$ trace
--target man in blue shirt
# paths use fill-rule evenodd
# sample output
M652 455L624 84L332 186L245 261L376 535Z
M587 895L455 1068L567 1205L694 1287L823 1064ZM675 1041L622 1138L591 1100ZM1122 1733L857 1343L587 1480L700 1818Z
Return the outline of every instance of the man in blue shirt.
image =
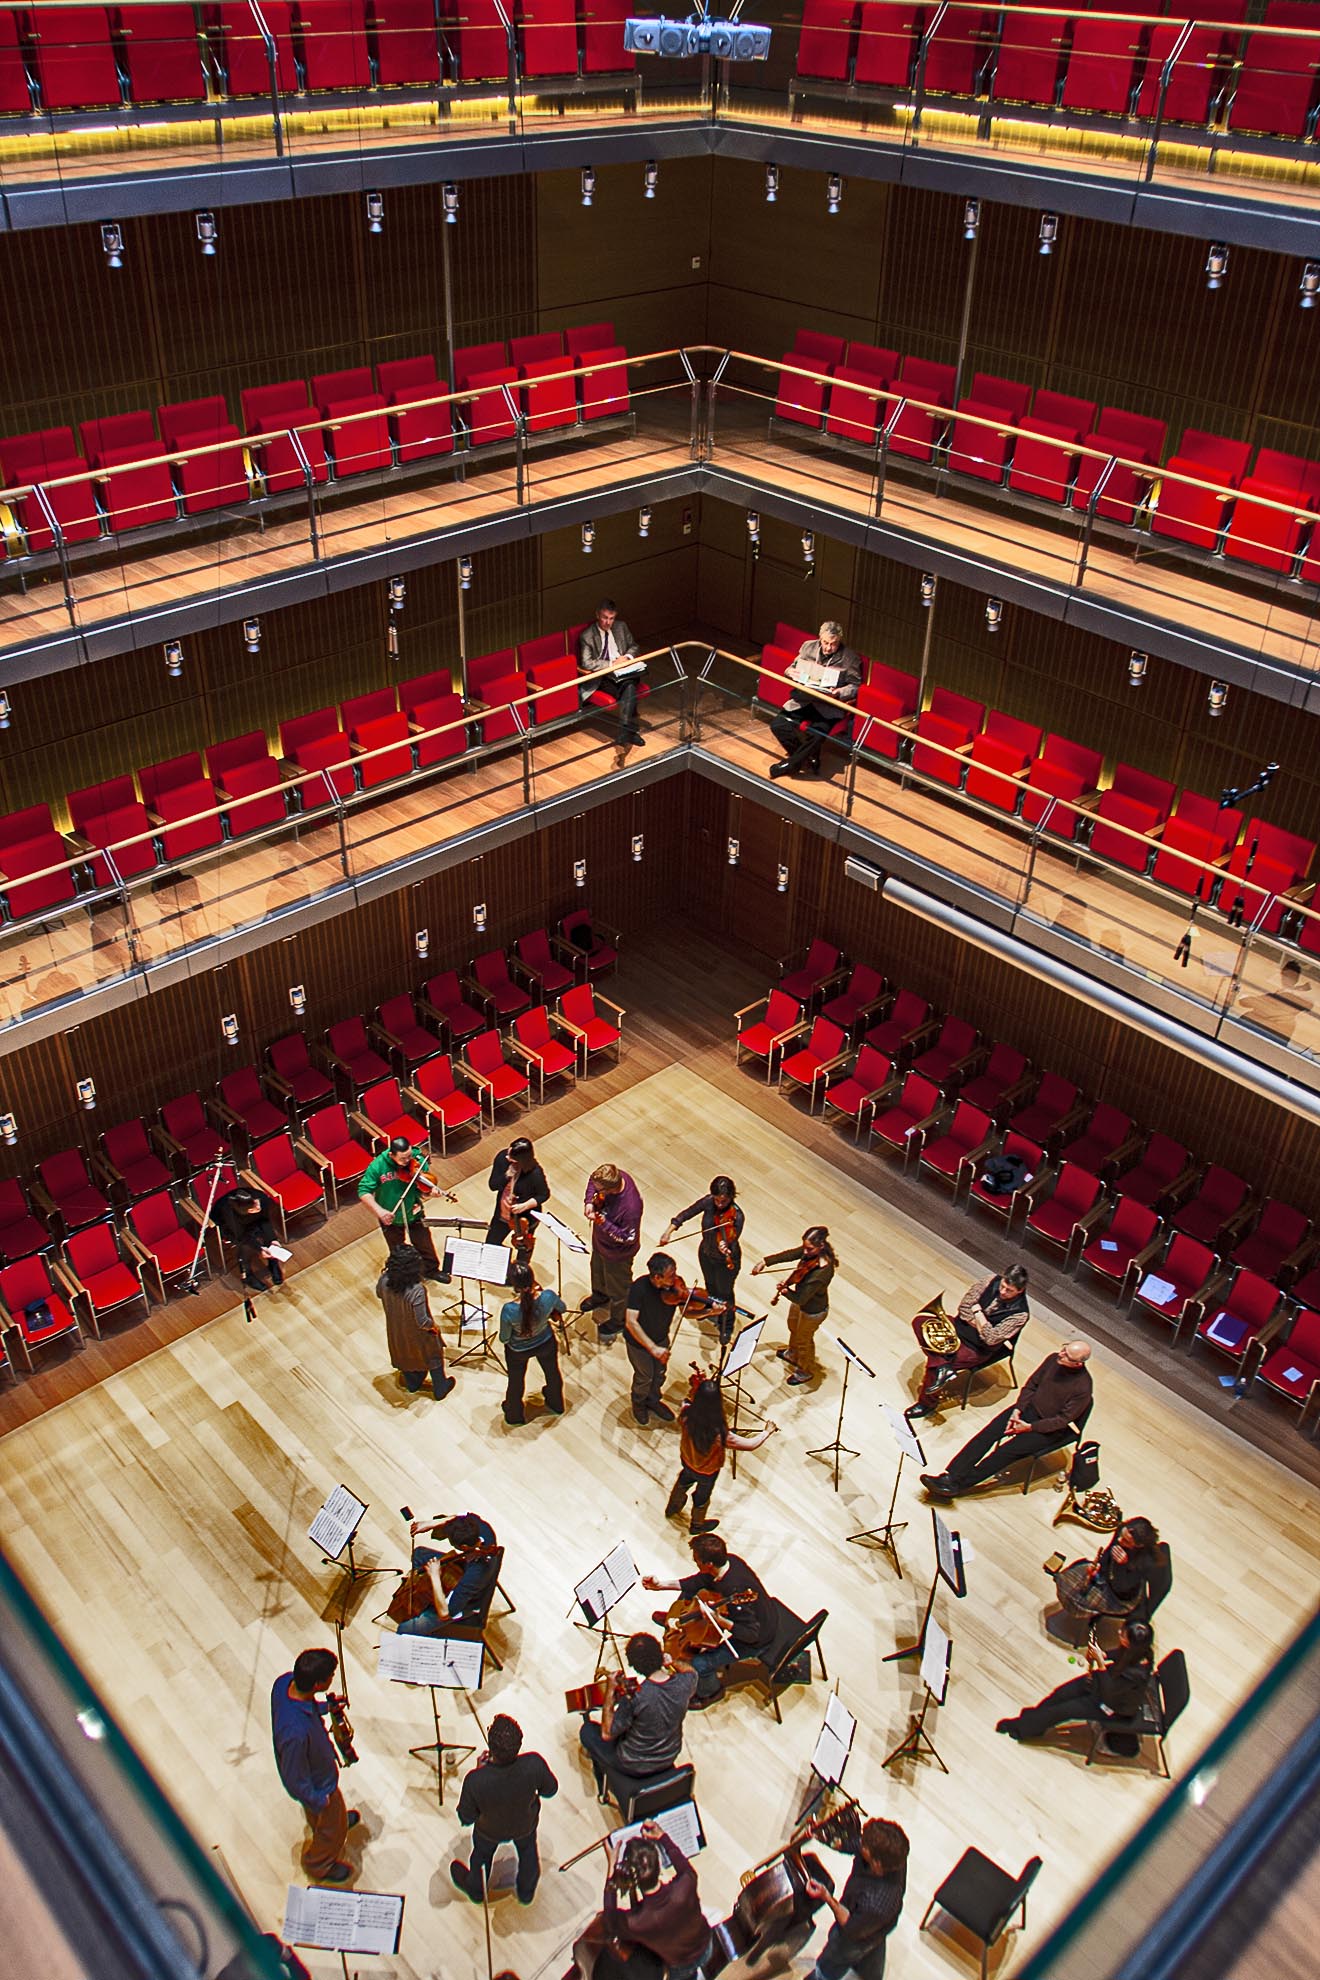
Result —
M455 1516L437 1527L427 1522L413 1522L410 1530L414 1538L412 1569L425 1569L432 1584L433 1603L397 1626L399 1633L444 1636L447 1622L462 1624L478 1620L487 1591L498 1574L496 1533L488 1522L471 1512ZM444 1568L457 1559L462 1561L458 1578L446 1593ZM432 1538L446 1542L447 1548L416 1544L416 1534L429 1529Z
M287 1793L302 1805L312 1832L303 1849L303 1868L313 1884L343 1884L355 1873L352 1865L340 1857L348 1831L360 1821L358 1811L347 1809L338 1783L339 1769L335 1750L322 1718L329 1706L323 1697L337 1669L337 1657L326 1648L301 1651L291 1671L277 1678L271 1692L272 1739L278 1772Z

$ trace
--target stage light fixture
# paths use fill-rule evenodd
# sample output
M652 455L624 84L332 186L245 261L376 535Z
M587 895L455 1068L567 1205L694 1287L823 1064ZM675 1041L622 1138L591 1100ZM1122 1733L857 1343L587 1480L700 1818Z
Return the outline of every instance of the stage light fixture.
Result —
M378 235L383 233L384 217L384 196L378 191L368 191L365 197L368 228L370 233Z
M1299 285L1300 302L1299 306L1304 309L1314 308L1320 293L1320 262L1308 261L1304 265Z
M243 636L246 649L249 653L254 654L260 650L262 634L260 620L254 616L243 621Z
M484 902L473 904L472 913L473 927L476 932L481 933L485 931L487 924L487 910Z
M90 1078L84 1078L76 1081L75 1092L80 1105L87 1111L95 1110L97 1103L97 1098L94 1080Z
M593 205L597 182L595 170L590 165L582 169L580 179L581 203L583 207L588 208Z
M474 571L473 560L470 556L461 556L458 561L459 586L461 591L468 591L472 588Z
M0 691L0 730L7 730L11 723L11 703L7 692Z
M288 994L291 1007L295 1015L302 1016L306 1008L306 998L305 989L302 984L290 985Z
M644 164L644 197L649 200L654 200L657 194L659 170L657 161L651 159Z
M935 575L928 572L923 572L920 579L920 598L922 607L928 609L933 605L937 589L937 580Z
M581 525L581 547L584 555L590 555L594 553L595 535L595 527L593 521L588 520Z
M1041 215L1038 240L1038 251L1043 256L1051 256L1057 239L1059 222L1057 213L1046 212Z
M730 867L737 867L740 859L740 842L738 838L730 835L727 842L727 860Z
M1130 653L1127 667L1129 687L1138 688L1143 686L1148 666L1149 657L1146 653L1134 649Z
M222 1016L221 1023L222 1036L226 1045L230 1047L236 1047L239 1041L239 1022L236 1014L232 1013Z
M12 1113L7 1112L0 1115L0 1139L8 1146L16 1145L18 1138L18 1133L16 1119Z
M166 669L169 677L177 679L183 674L184 655L181 643L176 639L165 641L163 650Z
M390 579L388 588L389 606L391 613L399 613L404 609L406 602L407 589L405 579L400 576L395 576Z
M767 203L776 203L779 195L780 172L777 165L770 163L765 166L765 198Z
M760 546L760 513L748 511L746 517L747 534L753 559L759 558Z
M639 833L633 835L631 841L631 855L634 863L641 863L644 851L644 834Z
M962 226L964 239L969 241L975 239L979 230L980 216L980 200L975 198L965 200Z
M387 645L387 652L390 658L398 659L400 651L400 639L398 625L392 619L388 622L386 631Z
M643 506L638 513L638 532L639 538L645 539L649 537L652 520L652 509L648 506Z
M1001 625L1003 613L1003 602L996 598L987 598L985 609L985 619L987 631L992 634L997 633Z
M585 888L587 881L587 863L585 858L576 858L573 863L573 877L575 887L579 889Z
M789 869L787 863L779 862L777 869L776 891L782 895L787 892L789 883Z
M815 542L814 533L810 530L803 530L801 537L801 545L805 564L809 573L814 570L815 554Z
M102 248L105 254L108 267L117 270L123 266L124 252L124 237L121 225L115 221L102 224L100 231Z
M1213 292L1221 287L1226 273L1229 256L1228 245L1221 243L1212 243L1209 248L1205 265L1206 287Z
M835 215L839 212L844 188L844 179L837 173L828 174L826 194L828 215Z
M1208 690L1208 712L1211 717L1219 717L1225 708L1228 696L1228 683L1213 679Z
M424 961L429 957L429 928L418 928L414 934L414 941L415 951L419 960Z
M452 182L445 182L442 187L442 204L446 224L456 225L458 220L460 197L458 184Z
M214 214L209 211L198 211L195 216L195 229L203 257L214 257L217 251L218 237L218 227Z

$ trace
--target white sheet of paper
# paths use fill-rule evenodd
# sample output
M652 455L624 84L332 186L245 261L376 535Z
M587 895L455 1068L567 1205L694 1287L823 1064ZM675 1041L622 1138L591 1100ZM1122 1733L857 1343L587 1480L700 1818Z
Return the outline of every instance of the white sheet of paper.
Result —
M921 1445L906 1417L889 1403L882 1401L879 1406L888 1424L895 1443L902 1454L914 1462L924 1466L925 1460Z
M453 1236L447 1238L445 1247L453 1275L458 1278L499 1285L507 1284L508 1271L513 1261L513 1254L506 1246L488 1244Z
M264 1248L265 1255L281 1264L290 1260L293 1254L290 1249L278 1243L272 1243Z
M586 1242L575 1232L554 1214L543 1208L532 1212L533 1217L570 1252L585 1254L589 1248Z
M471 1690L479 1689L482 1681L483 1643L479 1640L391 1634L383 1637L379 1647L377 1676L401 1683Z
M1114 1253L1118 1251L1118 1246L1117 1242L1109 1238L1101 1238L1099 1241L1099 1247L1103 1252L1110 1253Z
M617 663L612 670L616 678L621 679L632 678L645 673L647 664L642 658L625 659Z
M933 1616L928 1619L920 1667L921 1680L928 1687L937 1703L943 1704L946 1690L951 1643L949 1638Z
M1221 1309L1206 1329L1206 1338L1231 1349L1240 1345L1248 1330L1245 1322L1237 1318L1225 1309Z
M767 1315L748 1323L738 1333L731 1345L722 1372L724 1378L733 1377L749 1365L758 1346L767 1320Z
M308 1530L308 1536L329 1558L337 1558L355 1532L366 1510L366 1505L352 1494L345 1485L340 1484L335 1487L316 1514Z
M374 1954L391 1954L397 1951L401 1930L404 1900L401 1895L288 1886L282 1932L285 1942L319 1949Z
M937 1509L932 1508L932 1520L936 1543L939 1572L955 1594L961 1596L965 1594L965 1580L960 1570L961 1552L960 1537L947 1526Z
M599 1621L626 1594L636 1585L640 1577L628 1543L621 1540L597 1567L574 1587L575 1598L591 1622Z
M1171 1282L1164 1279L1153 1273L1148 1273L1138 1288L1138 1296L1146 1297L1157 1303L1167 1302L1176 1292L1176 1286Z
M695 1803L690 1801L660 1812L652 1818L688 1858L696 1855L705 1845L705 1837L701 1830L699 1813ZM610 1839L616 1850L625 1841L639 1834L642 1826L641 1822L630 1825L626 1825L612 1832Z
M1282 1371L1283 1379L1291 1382L1301 1379L1303 1372L1301 1369L1295 1366L1290 1366Z
M831 693L838 685L841 678L841 668L818 662L795 658L786 671L789 678L806 687L816 687Z
M824 1720L809 1764L821 1780L837 1785L841 1782L856 1728L856 1720L835 1692L828 1699Z

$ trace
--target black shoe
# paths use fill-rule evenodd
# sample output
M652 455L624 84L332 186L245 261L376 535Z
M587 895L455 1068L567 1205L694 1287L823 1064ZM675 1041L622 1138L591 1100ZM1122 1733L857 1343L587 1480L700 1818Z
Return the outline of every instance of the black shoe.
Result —
M348 1882L355 1874L354 1866L347 1862L336 1861L329 1870L318 1882L325 1884L339 1885Z
M242 1279L242 1284L245 1289L263 1292L272 1289L267 1281L251 1277L245 1274Z
M275 1286L282 1286L284 1282L284 1275L279 1261L271 1260L269 1264L270 1278Z
M693 1536L713 1531L719 1526L719 1519L701 1518L693 1516L690 1522L690 1531Z
M597 1337L599 1343L608 1346L620 1337L625 1331L622 1325L603 1323L597 1323L598 1330Z
M723 1686L708 1695L694 1695L690 1701L687 1709L691 1711L703 1711L718 1702L723 1695Z
M793 766L791 759L784 759L770 767L769 774L772 779L778 779L792 773Z
M1015 1718L1006 1718L998 1721L995 1728L996 1732L1007 1735L1017 1741L1021 1736L1019 1730L1019 1721Z
M676 1421L676 1413L668 1404L662 1401L655 1401L650 1404L649 1408L652 1414L665 1421Z
M450 1865L450 1876L453 1883L474 1903L480 1903L482 1899L481 1880L472 1878L468 1865L455 1862Z
M579 1303L578 1313L586 1314L601 1307L608 1307L610 1302L607 1296L603 1294L591 1292Z
M1109 1731L1104 1734L1101 1743L1111 1754L1120 1757L1136 1757L1140 1752L1140 1740L1136 1734L1123 1732Z
M506 1411L504 1411L504 1422L511 1426L525 1425L527 1419L525 1415L513 1415Z
M351 1830L358 1826L361 1822L361 1815L359 1810L355 1809L351 1809L347 1811L347 1828Z
M956 1489L947 1475L920 1474L920 1482L930 1495L944 1499L950 1499L956 1496Z
M457 1385L455 1376L448 1376L440 1384L433 1386L433 1397L437 1400L443 1399L449 1395Z
M640 1410L633 1408L632 1413L635 1422L644 1427L648 1424L648 1412L645 1410Z
M915 1404L907 1408L904 1412L905 1417L910 1421L919 1420L935 1414L940 1406L938 1401L933 1400L928 1402Z
M678 1516L683 1510L686 1504L686 1491L676 1488L671 1493L665 1508L665 1518L671 1518Z

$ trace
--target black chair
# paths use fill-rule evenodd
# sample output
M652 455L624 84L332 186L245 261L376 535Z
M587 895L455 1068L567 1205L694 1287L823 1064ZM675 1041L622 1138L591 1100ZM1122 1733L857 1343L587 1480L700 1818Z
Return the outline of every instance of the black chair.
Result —
M1014 1354L1018 1336L992 1349L977 1363L962 1371L962 1383L960 1407L964 1411L967 1407L973 1378L985 1369L1007 1359L1009 1366L1009 1386L1015 1389L1018 1385L1014 1364Z
M476 1606L463 1621L446 1620L443 1628L434 1633L440 1637L483 1642L486 1654L497 1670L502 1670L503 1664L489 1642L488 1635L491 1608L497 1593L501 1595L508 1613L514 1612L515 1607L498 1584L504 1558L504 1547L497 1547L489 1557L487 1564L487 1578Z
M777 1722L782 1723L778 1694L791 1683L793 1666L804 1653L809 1657L814 1646L823 1680L828 1676L819 1642L820 1633L829 1612L821 1609L810 1621L805 1621L776 1599L772 1598L776 1630L765 1650L742 1657L725 1671L726 1683L746 1681L765 1683Z
M1170 1592L1173 1582L1173 1575L1170 1546L1166 1541L1161 1540L1157 1544L1155 1556L1142 1593L1132 1614L1150 1624L1154 1614Z
M628 1778L623 1793L617 1791L615 1778L606 1771L607 1787L624 1816L626 1824L652 1819L660 1813L694 1800L695 1766L689 1762L676 1762L673 1766L641 1782L634 1776Z
M1105 1735L1111 1731L1155 1740L1160 1777L1167 1780L1171 1777L1164 1743L1168 1732L1189 1703L1190 1690L1184 1653L1179 1649L1170 1652L1161 1662L1153 1675L1145 1707L1137 1719L1118 1722L1096 1722L1085 1764L1091 1765L1098 1753L1103 1757L1120 1757L1108 1752L1104 1745Z
M1037 1452L1029 1459L1022 1490L1025 1496L1033 1480L1037 1467L1041 1460L1071 1445L1074 1455L1082 1440L1086 1426L1094 1406L1093 1400L1083 1412L1076 1424L1068 1426L1051 1442L1043 1449Z
M975 1848L968 1848L931 1900L918 1928L925 1930L934 1910L942 1910L980 1941L981 1980L986 1980L988 1953L1007 1929L1014 1912L1021 1908L1021 1928L1026 1926L1026 1897L1043 1864L1039 1856L1030 1859L1016 1879Z

